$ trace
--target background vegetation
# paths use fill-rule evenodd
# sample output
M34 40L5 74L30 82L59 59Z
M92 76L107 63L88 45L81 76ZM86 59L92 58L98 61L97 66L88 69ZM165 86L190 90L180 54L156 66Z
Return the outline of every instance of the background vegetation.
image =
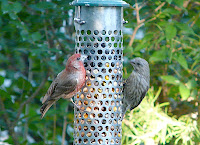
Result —
M139 1L127 0L126 2L130 4L129 8L124 9L124 18L130 22L124 25L124 77L127 78L131 72L132 68L128 61L130 59L137 56L144 58L150 63L151 73L151 87L146 97L140 106L133 111L127 113L122 125L123 129L122 144L188 144L197 144L200 139L200 135L199 131L200 125L200 90L199 86L200 66L200 3L198 0L149 0ZM62 70L67 59L70 55L74 53L74 28L73 23L74 7L69 5L69 1L65 0L39 1L24 1L0 0L1 4L0 13L0 117L0 142L20 145L27 144L65 144L72 144L73 140L73 106L67 101L59 101L58 110L51 109L46 117L40 121L39 108L41 104L40 99L45 93L55 75Z

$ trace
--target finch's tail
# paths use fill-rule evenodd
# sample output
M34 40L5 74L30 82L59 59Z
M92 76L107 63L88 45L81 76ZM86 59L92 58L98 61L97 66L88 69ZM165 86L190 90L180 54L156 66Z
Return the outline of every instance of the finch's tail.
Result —
M125 108L123 108L122 111L121 121L122 121L125 115L127 109Z
M53 100L47 100L49 101L45 101L43 105L42 105L40 109L41 115L41 119L42 119L51 106L57 101Z
M127 110L128 110L128 106L126 102L124 100L122 107L122 112L121 121L122 121L124 117Z

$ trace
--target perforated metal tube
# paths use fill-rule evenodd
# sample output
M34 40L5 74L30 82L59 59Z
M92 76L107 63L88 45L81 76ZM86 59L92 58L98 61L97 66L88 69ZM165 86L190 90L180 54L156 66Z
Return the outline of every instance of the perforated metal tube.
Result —
M122 7L98 7L76 6L75 17L76 43L76 53L79 53L88 55L85 65L87 75L86 79L86 83L82 90L76 94L75 98L75 102L81 106L85 111L82 112L75 107L74 114L74 145L87 144L114 144L118 145L121 144L121 120L120 122L121 113L122 69L123 65L122 63L123 53L122 31L123 19Z

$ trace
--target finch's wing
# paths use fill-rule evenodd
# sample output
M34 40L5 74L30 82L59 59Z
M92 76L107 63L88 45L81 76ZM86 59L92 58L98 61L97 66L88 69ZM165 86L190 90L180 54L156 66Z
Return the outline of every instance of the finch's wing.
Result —
M141 97L139 101L135 106L131 106L130 110L133 110L135 108L141 103L145 96L149 88L150 87L146 87L146 88L142 93L140 97Z
M122 80L123 84L122 93L124 92L124 88L126 84L126 81L128 80L124 79Z
M57 84L57 85L54 90L51 96L51 98L53 98L59 96L63 94L67 94L66 95L74 91L75 91L77 84L77 80L73 79L69 78L71 79L65 79L67 80L63 82L65 83Z
M77 80L75 79L69 78L65 78L65 81L61 81L61 82L57 80L63 79L61 78L63 73L65 72L63 70L56 78L52 83L47 91L47 92L44 97L42 103L43 103L48 100L51 99L53 99L58 96L62 95L63 93L68 94L71 92L73 92L75 89L77 84Z
M47 92L44 97L42 101L42 104L44 104L49 97L50 97L57 85L57 83L56 78L51 84L47 91Z
M122 92L124 92L124 89L129 90L124 93L133 93L131 92L129 91L134 89L130 89L130 87L135 87L130 84L135 84L133 82L135 81L134 77L135 79L135 73L131 73L131 74L127 79L123 79L123 88Z

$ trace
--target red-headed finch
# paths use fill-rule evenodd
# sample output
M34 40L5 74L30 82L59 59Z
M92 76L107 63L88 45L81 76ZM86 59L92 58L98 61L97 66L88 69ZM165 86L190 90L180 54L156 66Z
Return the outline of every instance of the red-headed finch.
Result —
M139 105L145 96L149 88L150 78L150 72L149 65L147 61L141 58L138 57L133 59L130 62L134 68L134 69L131 74L126 81L125 81L123 90L122 109L122 120L125 114L128 109L132 110L133 109Z
M86 79L86 70L85 70L83 62L87 57L86 55L77 54L73 54L68 60L66 64L66 68L60 72L50 86L42 101L42 106L40 109L41 114L41 118L43 118L46 113L51 106L58 100L61 98L68 99L70 99L74 105L78 106L73 102L72 97L84 86Z

